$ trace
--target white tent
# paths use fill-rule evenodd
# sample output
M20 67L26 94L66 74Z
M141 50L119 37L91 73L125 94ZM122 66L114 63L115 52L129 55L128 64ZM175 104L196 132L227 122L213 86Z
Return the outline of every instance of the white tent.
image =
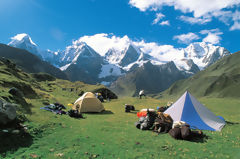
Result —
M193 128L204 130L221 131L225 124L225 121L221 119L215 115L208 109L204 106L194 97L188 92L186 91L172 106L165 111L165 113L169 114L175 122L176 121L183 121L187 123Z

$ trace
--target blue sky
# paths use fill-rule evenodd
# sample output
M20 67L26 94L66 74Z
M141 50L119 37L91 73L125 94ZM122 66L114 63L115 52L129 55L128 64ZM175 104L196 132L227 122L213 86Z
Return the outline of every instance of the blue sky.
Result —
M101 33L105 33L111 36L122 37L126 35L134 41L156 42L160 45L171 45L177 48L182 47L186 47L189 43L197 41L199 42L203 41L217 45L220 45L226 48L231 52L235 52L240 50L238 37L240 37L240 0L172 0L0 0L0 42L6 44L10 42L10 38L19 33L26 33L30 35L32 39L40 48L53 50L64 49L67 45L71 45L72 41L84 36L91 36Z

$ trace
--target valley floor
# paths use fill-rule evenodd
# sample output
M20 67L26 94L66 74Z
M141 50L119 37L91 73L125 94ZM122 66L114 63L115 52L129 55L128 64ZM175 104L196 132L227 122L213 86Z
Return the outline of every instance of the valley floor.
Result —
M0 157L7 158L64 158L68 159L89 158L119 158L123 159L128 158L236 158L240 158L240 138L239 134L240 130L240 119L239 117L240 111L239 107L240 101L236 99L227 99L205 98L199 99L201 102L217 115L223 116L228 123L221 132L204 131L207 137L193 142L173 139L167 134L159 134L149 131L142 131L136 128L134 124L138 119L136 113L137 111L129 113L124 113L124 103L133 104L137 110L144 108L155 108L158 106L166 105L167 99L156 100L158 99L149 98L140 100L136 98L123 98L105 102L104 106L107 112L99 114L84 114L85 119L75 119L65 115L58 115L39 109L43 104L36 100L27 101L33 103L32 114L27 116L31 121L24 123L28 126L31 137L25 139L26 144L18 143L8 143L13 148L2 153ZM62 104L66 105L74 100L73 97L59 99Z

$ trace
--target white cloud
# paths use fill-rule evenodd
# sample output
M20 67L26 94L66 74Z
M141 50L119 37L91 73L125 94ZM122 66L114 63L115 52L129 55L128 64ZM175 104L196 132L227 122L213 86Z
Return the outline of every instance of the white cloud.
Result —
M212 19L212 18L208 16L204 17L195 17L183 16L183 15L179 17L179 19L185 22L192 24L205 24L211 21Z
M232 31L235 30L240 30L240 22L234 22L235 23L231 26L230 30Z
M157 24L161 19L165 17L166 16L161 13L157 13L156 16L156 17L152 23L153 24Z
M117 49L119 51L123 51L123 49L127 47L131 44L135 46L145 53L150 55L158 59L161 59L161 61L169 61L177 59L181 59L183 55L180 53L180 49L174 48L174 46L170 45L159 45L158 43L152 42L138 41L134 41L128 38L126 35L122 37L118 37L112 34L108 34L102 33L100 34L96 34L92 36L84 36L73 42L74 43L85 42L102 56L111 48Z
M198 40L199 38L199 36L197 34L190 32L186 34L177 35L173 37L173 39L177 39L179 43L189 44L190 43L195 40Z
M239 29L239 20L233 20L235 15L232 11L228 10L228 9L240 6L240 0L129 0L129 4L134 7L138 8L140 11L144 11L149 10L157 11L162 9L162 7L167 6L174 7L175 10L179 10L183 13L193 13L193 17L185 16L180 16L179 19L192 24L205 24L211 21L213 17L214 17L223 22L227 25L229 25L229 23L233 21L234 23L230 30L234 30Z
M206 30L202 30L198 33L203 34L216 33L220 34L218 33L222 34L222 32L217 28L215 29Z
M240 1L238 0L130 0L129 3L131 5L141 10L141 11L152 10L160 9L164 6L175 6L173 7L177 10L181 10L184 13L189 13L193 12L195 18L196 17L200 17L209 13L216 12L214 11L219 11L225 8L229 8L234 6L235 5L239 5L240 3Z
M100 33L101 34L96 34L92 36L85 36L78 38L80 39L75 42L85 42L101 55L105 55L106 52L111 48L113 48L117 50L121 50L123 48L127 47L131 41L128 37L127 35L126 35L122 37L118 37L114 35L110 34Z
M167 20L168 21L163 21L160 23L158 24L164 26L165 25L170 26L170 22Z
M216 29L206 30L204 30L200 31L200 34L207 34L207 35L203 40L203 42L214 44L219 44L221 40L222 39L220 35L224 34L217 28Z
M177 59L182 59L183 57L183 53L182 55L180 49L173 48L175 47L171 45L159 45L158 43L152 42L148 42L148 43L142 40L143 41L137 42L133 42L133 44L139 48L140 48L141 51L150 55L158 59L161 59L161 61L173 61Z
M233 15L233 19L234 23L231 27L230 29L231 31L236 30L240 30L240 12L238 11L236 11Z
M209 33L203 40L203 42L214 44L216 44L220 43L221 37L215 34L211 33Z

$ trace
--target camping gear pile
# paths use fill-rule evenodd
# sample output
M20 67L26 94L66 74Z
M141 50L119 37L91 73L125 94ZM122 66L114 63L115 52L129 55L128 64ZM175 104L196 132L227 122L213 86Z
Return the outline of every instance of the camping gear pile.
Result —
M139 121L136 122L135 125L138 129L145 130L152 130L155 132L160 133L164 132L165 133L169 133L169 135L176 139L190 140L196 137L202 137L203 135L202 130L221 131L225 124L225 121L221 118L215 115L209 110L199 102L189 92L185 92L172 106L168 107L162 107L158 108L158 112L150 111L147 108L147 111L141 111L137 113L138 118L139 116ZM191 129L198 129L198 131L194 131Z
M142 116L138 119L140 120L136 122L135 125L138 129L145 130L151 130L158 133L167 133L175 139L190 140L194 139L196 137L202 137L203 135L202 131L193 131L190 129L190 125L182 121L178 121L173 123L171 116L160 111L161 112L147 111L146 117ZM162 110L165 108L161 107L161 111Z
M155 111L149 111L147 108L146 116L144 115L142 116L138 115L139 117L139 121L136 122L135 125L138 129L145 130L151 130L153 126L156 116L156 115ZM142 111L142 114L145 114L145 111Z
M166 133L171 129L173 122L173 121L169 115L167 114L161 113L163 112L157 112L156 114L155 110L149 109L151 110L147 109L146 108L146 112L144 109L137 113L138 118L139 116L139 121L136 122L135 125L138 129L145 130L152 130L159 133L162 132L166 132ZM163 107L161 107L162 109L160 110L163 110Z
M68 111L68 115L71 117L76 118L83 118L83 117L82 113L79 113L78 110L72 110L72 109Z
M104 99L101 93L95 93L96 98L97 98L102 102L104 102Z
M133 105L125 104L125 112L135 111L135 107Z
M181 121L177 121L175 122L174 122L171 130L168 131L169 135L175 139L190 140L194 139L195 138L200 138L204 136L202 131L201 130L195 131L194 131L190 129L190 125L185 122Z
M66 112L61 109L65 109L67 108L63 105L59 103L55 103L53 104L47 105L43 107L39 108L41 109L53 112L53 113L61 115L64 114L66 114Z
M83 117L82 113L97 112L101 112L104 110L105 110L102 104L98 98L92 93L90 92L85 92L81 97L76 100L74 104L69 103L68 106L72 106L72 109L67 112L66 112L61 109L66 109L66 107L61 104L57 103L52 104L39 108L45 110L50 111L54 113L62 115L62 114L66 114L74 118L83 118Z

